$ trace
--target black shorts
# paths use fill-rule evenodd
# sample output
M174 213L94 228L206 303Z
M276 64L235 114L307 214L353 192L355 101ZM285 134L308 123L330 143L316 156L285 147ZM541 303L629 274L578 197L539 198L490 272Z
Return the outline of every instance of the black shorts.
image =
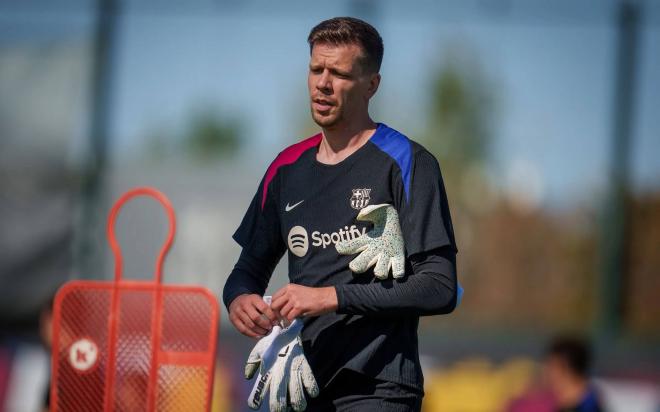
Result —
M342 369L327 387L321 389L319 396L313 399L307 398L308 404L306 411L311 412L408 412L420 412L424 393L418 389L383 380L376 379L348 369Z

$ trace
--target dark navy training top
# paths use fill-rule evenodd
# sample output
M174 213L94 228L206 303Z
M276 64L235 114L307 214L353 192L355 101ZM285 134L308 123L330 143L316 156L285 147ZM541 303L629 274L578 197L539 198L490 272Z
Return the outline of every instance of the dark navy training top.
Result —
M243 248L241 258L228 279L223 292L224 303L228 308L235 297L247 293L264 294L274 268L286 251L288 258L288 275L291 283L314 287L332 286L336 288L339 306L337 312L315 317L305 317L301 335L305 354L321 387L327 384L344 367L373 377L423 389L423 379L418 352L417 329L420 316L452 312L456 304L458 286L456 281L455 264L456 244L445 190L438 162L424 147L384 124L379 123L373 136L360 148L338 164L330 165L317 162L316 155L323 135L318 134L291 146L281 152L268 168L244 217L233 237ZM359 210L365 206L390 203L398 212L406 250L406 277L399 279L376 280L372 269L360 275L351 272L348 265L357 255L339 255L335 248L335 242L356 237L370 229L370 223L355 221Z

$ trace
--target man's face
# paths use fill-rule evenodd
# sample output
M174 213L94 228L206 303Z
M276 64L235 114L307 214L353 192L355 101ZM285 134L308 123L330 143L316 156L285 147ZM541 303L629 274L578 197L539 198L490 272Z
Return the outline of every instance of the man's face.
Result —
M326 128L330 128L351 120L355 116L360 116L368 113L368 101L376 91L380 80L380 75L365 69L362 64L362 49L356 44L341 45L325 44L315 44L312 50L309 68L308 81L312 117L319 126Z

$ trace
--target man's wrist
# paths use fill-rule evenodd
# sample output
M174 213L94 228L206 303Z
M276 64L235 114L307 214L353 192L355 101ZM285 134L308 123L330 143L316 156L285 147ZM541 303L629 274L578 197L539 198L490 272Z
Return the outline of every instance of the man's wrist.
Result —
M324 307L327 312L333 312L337 311L338 307L338 299L336 290L334 286L333 286L323 288L324 294Z
M326 288L326 308L328 312L336 312L339 307L339 300L337 296L337 289L333 286L329 286Z

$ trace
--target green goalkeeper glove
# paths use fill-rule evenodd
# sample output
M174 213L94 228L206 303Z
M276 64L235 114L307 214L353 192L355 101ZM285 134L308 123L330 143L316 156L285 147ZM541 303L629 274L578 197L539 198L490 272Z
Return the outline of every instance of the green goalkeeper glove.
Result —
M387 279L391 267L394 278L402 278L405 274L405 252L403 238L396 209L390 204L380 204L365 207L358 212L357 220L372 222L374 226L371 231L351 240L341 241L335 244L338 253L346 255L360 253L357 257L350 262L349 267L354 273L364 273L371 267L375 265L374 274L378 279Z

